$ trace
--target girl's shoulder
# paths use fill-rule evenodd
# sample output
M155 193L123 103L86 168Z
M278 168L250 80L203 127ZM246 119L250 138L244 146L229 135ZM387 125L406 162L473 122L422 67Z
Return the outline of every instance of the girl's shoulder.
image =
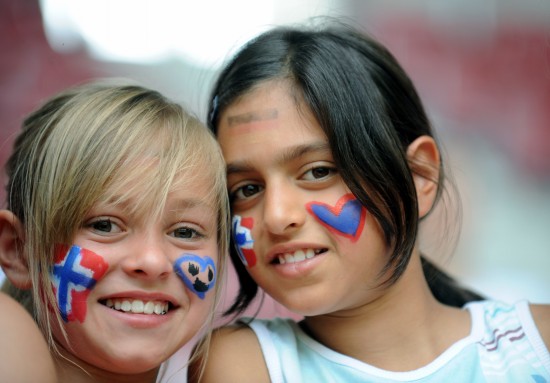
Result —
M25 382L29 381L56 382L54 363L46 342L41 332L29 313L17 302L4 293L0 293L0 306L2 310L0 317L0 382ZM32 368L28 368L30 359L32 359Z
M531 304L530 308L533 319L544 342L548 350L550 350L550 305L542 304Z
M207 358L205 362L203 375L200 381L205 383L212 382L243 383L270 382L269 376L260 345L255 334L248 326L241 324L221 327L213 331L211 339ZM195 372L201 366L199 362L192 367Z

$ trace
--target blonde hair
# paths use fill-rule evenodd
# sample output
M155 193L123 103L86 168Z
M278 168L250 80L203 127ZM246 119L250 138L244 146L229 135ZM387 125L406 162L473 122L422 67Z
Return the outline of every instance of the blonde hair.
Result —
M54 244L70 243L89 210L99 201L123 201L130 197L136 202L128 207L133 214L159 215L162 210L169 192L180 183L206 178L212 182L209 195L199 196L215 203L218 227L218 281L215 293L218 302L228 245L229 215L225 178L225 167L221 151L212 135L199 120L188 113L179 105L168 100L157 92L136 85L107 82L94 82L64 91L51 99L26 118L6 167L8 177L7 194L8 207L21 221L24 227L24 239L20 254L26 257L33 286L32 292L34 314L51 347L56 350L51 329L53 321L62 322L59 313L47 309L56 305L51 286L49 271L53 264ZM147 171L152 155L156 159L153 171ZM214 313L213 307L206 323L211 325ZM179 177L183 171L186 177Z

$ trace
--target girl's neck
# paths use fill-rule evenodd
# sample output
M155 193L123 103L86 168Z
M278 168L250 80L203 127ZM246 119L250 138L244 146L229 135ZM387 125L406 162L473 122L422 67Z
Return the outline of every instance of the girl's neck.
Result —
M467 311L443 305L436 300L431 293L424 277L418 254L411 256L410 264L401 278L377 299L362 306L351 310L319 316L304 318L303 328L316 340L333 350L382 369L393 371L407 371L417 369L431 362L454 343L470 334L470 317Z

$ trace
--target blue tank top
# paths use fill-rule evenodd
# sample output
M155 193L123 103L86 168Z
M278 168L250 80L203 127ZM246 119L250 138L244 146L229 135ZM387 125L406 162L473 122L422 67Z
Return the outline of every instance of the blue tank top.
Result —
M440 382L550 383L550 356L532 318L527 301L522 301L514 305L507 305L493 300L469 303L465 308L469 310L472 320L471 334L454 344L429 364L416 370L404 372L395 372L383 370L329 349L310 337L291 319L254 320L248 324L258 337L269 372L272 383L347 382L365 382L378 383L401 382L431 383Z

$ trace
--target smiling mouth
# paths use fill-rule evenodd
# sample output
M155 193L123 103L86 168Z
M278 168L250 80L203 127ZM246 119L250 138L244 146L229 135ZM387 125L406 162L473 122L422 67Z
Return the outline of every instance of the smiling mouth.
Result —
M114 310L129 313L152 315L166 315L173 307L172 303L165 301L145 301L137 299L110 299L112 298L100 301L100 303Z
M275 264L285 264L301 262L314 257L318 255L327 251L327 248L315 249L311 249L300 249L296 251L278 254L274 259L272 263Z

